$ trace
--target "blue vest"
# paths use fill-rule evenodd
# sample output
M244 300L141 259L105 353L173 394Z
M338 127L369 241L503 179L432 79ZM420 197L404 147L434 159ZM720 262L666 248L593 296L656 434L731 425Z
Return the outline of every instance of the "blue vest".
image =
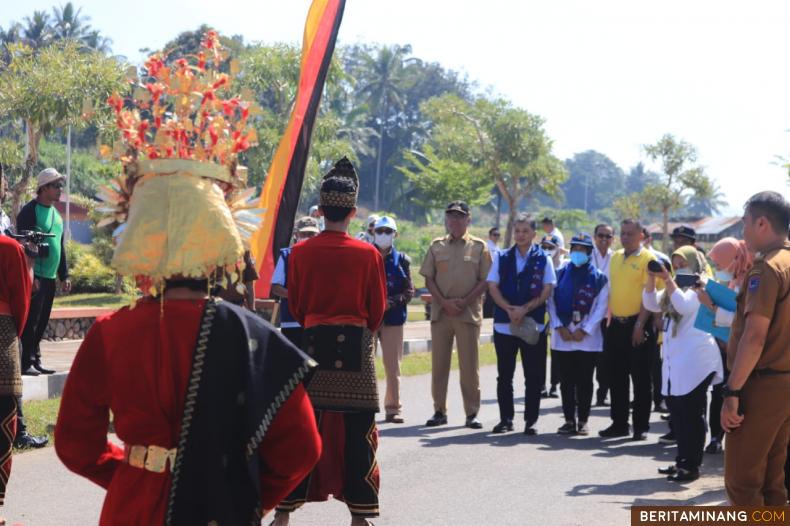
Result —
M516 252L519 248L515 245L509 249L499 253L498 268L500 281L498 287L504 298L512 305L521 306L542 294L544 274L547 263L547 254L537 245L533 245L527 255L526 265L521 273L517 273ZM527 314L540 325L545 324L546 307L543 305ZM506 311L495 305L494 323L510 323L510 319Z
M404 267L406 263L404 256L397 251L393 246L389 254L384 258L384 262L387 284L387 296L390 297L401 294L407 290L409 286L409 277L407 271ZM407 305L395 305L386 311L383 322L386 325L392 326L403 325L407 319Z
M290 312L287 298L280 298L280 324L284 323L297 322L297 321ZM288 258L291 251L291 247L287 247L280 250L280 256L283 261L285 272L285 287L287 290L288 282L287 272L288 270Z

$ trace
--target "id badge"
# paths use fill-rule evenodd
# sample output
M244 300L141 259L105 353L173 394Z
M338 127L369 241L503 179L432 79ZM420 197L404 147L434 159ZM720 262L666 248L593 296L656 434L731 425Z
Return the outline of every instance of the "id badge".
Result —
M572 312L572 321L575 323L580 323L581 321L581 315L580 311L576 310Z
M663 332L667 332L669 327L670 319L669 317L664 317L663 321L662 330Z

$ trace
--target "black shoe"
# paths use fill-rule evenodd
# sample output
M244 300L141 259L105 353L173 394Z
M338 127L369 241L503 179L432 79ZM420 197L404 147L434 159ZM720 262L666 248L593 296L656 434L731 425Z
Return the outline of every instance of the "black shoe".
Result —
M643 431L635 431L632 436L631 440L634 441L642 441L647 440L647 432Z
M716 438L712 438L709 444L705 447L705 452L709 454L718 454L722 453L723 448L720 440Z
M603 430L599 431L599 436L605 438L610 438L625 437L629 435L629 430L628 426L622 427L618 427L613 424Z
M663 444L676 444L677 442L676 438L673 431L669 431L669 432L659 437L658 442L662 443Z
M40 448L45 447L48 443L48 437L44 436L38 437L31 435L25 431L26 432L18 433L14 440L14 447L22 449L31 448Z
M557 398L559 397L557 393L557 387L553 385L554 386L551 386L548 396L550 398Z
M537 434L537 430L531 425L526 425L523 434L527 436L534 436Z
M483 426L481 422L477 419L476 415L472 415L467 417L465 423L465 427L472 429L482 429Z
M578 424L577 433L580 435L585 436L589 435L589 430L587 424L587 422L579 422Z
M658 468L658 473L664 475L673 475L677 473L677 469L678 469L675 465L671 465L664 468Z
M431 419L428 420L425 425L428 427L434 427L447 424L447 416L440 412L436 412Z
M549 396L549 394L545 387L541 389L540 397L543 398L548 398Z
M26 369L21 372L22 375L29 376L39 376L41 373L37 370L31 365Z
M499 434L514 430L514 427L512 421L508 420L501 421L493 428L492 433Z
M404 423L404 420L402 416L397 414L387 414L385 418L385 422L388 423L395 423L400 424Z
M604 398L599 398L596 400L595 407L605 407L609 405L606 401L606 399Z
M575 422L570 421L566 421L565 424L558 428L557 432L558 434L567 435L576 434L577 428Z
M31 366L40 373L46 375L50 375L55 373L57 371L49 369L48 369L42 366L40 362L32 364L34 365Z
M660 417L661 420L668 421L670 420L670 415L668 414L661 414Z
M656 412L663 414L668 414L669 410L663 401L655 403L653 411Z
M676 473L667 477L668 482L669 481L681 483L694 481L698 479L700 475L698 470L689 470L681 468L678 468Z

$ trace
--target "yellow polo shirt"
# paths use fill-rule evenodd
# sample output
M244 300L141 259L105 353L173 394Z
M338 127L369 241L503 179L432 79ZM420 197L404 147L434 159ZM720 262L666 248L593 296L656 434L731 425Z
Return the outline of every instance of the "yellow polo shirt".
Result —
M649 250L640 247L639 251L626 257L623 249L618 250L612 254L609 270L609 304L613 317L629 317L639 314L642 303L642 293L648 278L647 266L649 261L657 259Z

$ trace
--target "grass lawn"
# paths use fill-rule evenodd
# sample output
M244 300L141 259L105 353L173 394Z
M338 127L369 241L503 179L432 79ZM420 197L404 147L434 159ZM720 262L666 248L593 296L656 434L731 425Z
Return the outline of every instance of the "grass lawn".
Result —
M100 293L85 293L83 294L75 294L56 297L54 301L54 308L63 307L75 308L76 307L92 307L117 309L129 305L134 297L122 294Z
M24 401L24 413L29 433L36 436L47 435L50 440L50 446L54 441L53 434L60 403L60 398L45 400ZM431 353L414 353L404 356L401 368L403 377L430 373L431 367ZM479 361L481 366L496 364L496 355L492 344L485 344L480 347ZM377 379L384 379L384 370L381 358L376 358ZM454 350L452 360L452 369L458 369L457 355Z

